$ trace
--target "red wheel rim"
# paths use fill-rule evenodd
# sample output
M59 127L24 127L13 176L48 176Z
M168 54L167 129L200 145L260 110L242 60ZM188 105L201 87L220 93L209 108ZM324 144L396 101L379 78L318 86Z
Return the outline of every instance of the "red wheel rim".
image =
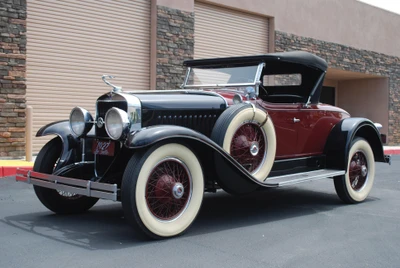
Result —
M233 158L237 161L251 173L255 173L260 167L263 163L265 158L266 146L266 138L264 133L261 127L254 123L245 123L238 128L233 136L230 148L230 153Z
M166 221L175 219L179 217L185 209L191 196L192 188L192 180L189 172L186 166L180 161L174 158L168 158L158 163L151 172L146 185L146 192L145 196L148 208L153 215L158 219Z
M367 180L368 176L368 166L366 157L363 152L359 151L352 156L350 163L349 170L349 172L350 184L353 190L357 191L361 190L364 186Z

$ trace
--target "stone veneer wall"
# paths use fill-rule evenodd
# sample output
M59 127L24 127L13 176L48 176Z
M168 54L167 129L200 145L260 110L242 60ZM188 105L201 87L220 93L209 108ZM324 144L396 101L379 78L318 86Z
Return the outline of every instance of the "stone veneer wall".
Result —
M157 64L156 89L164 90L169 89L176 89L180 87L183 82L186 71L182 64L185 59L193 59L194 51L194 13L158 6L157 9Z
M26 106L25 102L26 86L25 80L26 72L26 0L1 0L0 3L0 157L19 157L25 155L25 110Z
M400 144L400 58L365 50L361 50L355 48L305 37L298 36L282 32L276 31L275 36L275 46L277 52L297 50L307 51L315 54L325 59L328 63L329 67L349 71L372 74L389 77L389 145Z

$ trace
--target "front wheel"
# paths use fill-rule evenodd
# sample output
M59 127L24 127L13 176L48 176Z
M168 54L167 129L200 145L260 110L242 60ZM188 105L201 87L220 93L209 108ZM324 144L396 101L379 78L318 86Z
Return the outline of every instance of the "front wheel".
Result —
M38 198L45 207L54 212L60 214L80 213L86 211L92 207L97 203L98 199L74 194L67 192L46 188L34 185L34 190ZM62 150L62 141L58 137L49 141L40 151L35 161L33 169L34 171L48 174L52 174L57 163Z
M203 197L204 189L204 181L202 169L199 161L195 154L185 145L176 143L169 143L167 144L157 144L145 152L139 152L134 154L130 160L124 173L121 189L121 200L125 216L134 229L140 234L150 238L157 239L165 238L175 236L184 232L191 224L199 212Z
M335 190L342 201L349 204L362 202L367 198L372 188L375 175L375 161L373 152L368 142L362 138L357 138L353 140L350 149L348 159L347 171L345 175L335 177L334 180Z

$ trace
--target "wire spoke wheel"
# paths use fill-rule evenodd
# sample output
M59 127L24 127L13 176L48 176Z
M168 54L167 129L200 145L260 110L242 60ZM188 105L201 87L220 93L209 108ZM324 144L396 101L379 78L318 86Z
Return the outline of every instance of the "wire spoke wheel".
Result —
M167 158L158 164L151 172L146 187L146 197L147 205L152 214L158 219L167 221L172 220L180 216L186 207L191 196L192 179L186 166L182 162L175 158Z
M195 219L200 209L203 198L204 190L204 180L202 168L199 160L194 152L184 144L176 143L165 143L157 143L150 148L134 154L130 160L124 173L121 188L121 200L125 216L140 237L158 239L179 235L185 231L192 223Z
M368 166L367 162L366 157L361 151L357 151L352 157L350 162L349 173L350 184L352 188L356 191L358 191L362 189L365 184L367 180L368 174Z
M64 198L74 200L74 199L78 199L82 196L80 195L69 192L60 190L57 190L57 192L60 196Z
M352 141L348 155L347 171L345 175L338 176L334 178L335 189L340 199L346 203L352 204L361 202L365 200L371 191L373 185L375 174L375 161L372 149L368 141L361 137L357 137Z
M255 172L258 170L265 160L266 154L266 137L264 132L257 123L249 122L251 123L245 123L238 128L234 134L232 140L230 148L230 152L232 157L237 161L251 173Z
M272 121L267 112L261 108L257 108L247 103L233 105L223 112L216 122L211 135L211 139L219 145L234 159L245 169L251 174L254 179L263 182L267 179L274 163L276 151L276 138L275 129ZM245 183L235 184L232 183L232 176L226 176L224 170L220 169L220 165L216 165L216 169L219 177L219 182L225 190L231 193L249 193L253 191L257 188Z

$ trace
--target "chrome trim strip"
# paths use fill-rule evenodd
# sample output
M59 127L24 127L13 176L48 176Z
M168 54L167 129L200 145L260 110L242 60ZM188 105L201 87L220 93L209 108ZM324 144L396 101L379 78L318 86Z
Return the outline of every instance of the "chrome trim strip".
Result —
M190 75L191 71L192 68L190 67L188 67L184 81L181 87L182 88L184 88L186 85Z
M264 68L265 67L265 63L260 63L258 66L257 71L255 77L255 85L256 97L260 96L259 95L259 87L261 83L261 77L262 71Z
M226 107L229 107L227 100L224 97L217 93L213 91L205 91L197 89L198 90L154 90L138 91L134 91L126 92L124 93L136 94L134 93L141 94L159 94L170 93L174 93L179 92L177 93L193 94L202 95L215 96L219 97L223 99L226 105ZM234 91L232 92L236 92L238 91Z
M208 92L211 92L209 91L205 91L201 89L178 89L174 90L146 90L128 91L124 91L124 93L135 94L156 94L175 93L181 93L192 94L207 95Z
M208 84L196 85L192 85L184 86L184 88L211 88L228 87L241 87L250 86L254 86L257 84L254 82L252 83L240 83L222 84Z

